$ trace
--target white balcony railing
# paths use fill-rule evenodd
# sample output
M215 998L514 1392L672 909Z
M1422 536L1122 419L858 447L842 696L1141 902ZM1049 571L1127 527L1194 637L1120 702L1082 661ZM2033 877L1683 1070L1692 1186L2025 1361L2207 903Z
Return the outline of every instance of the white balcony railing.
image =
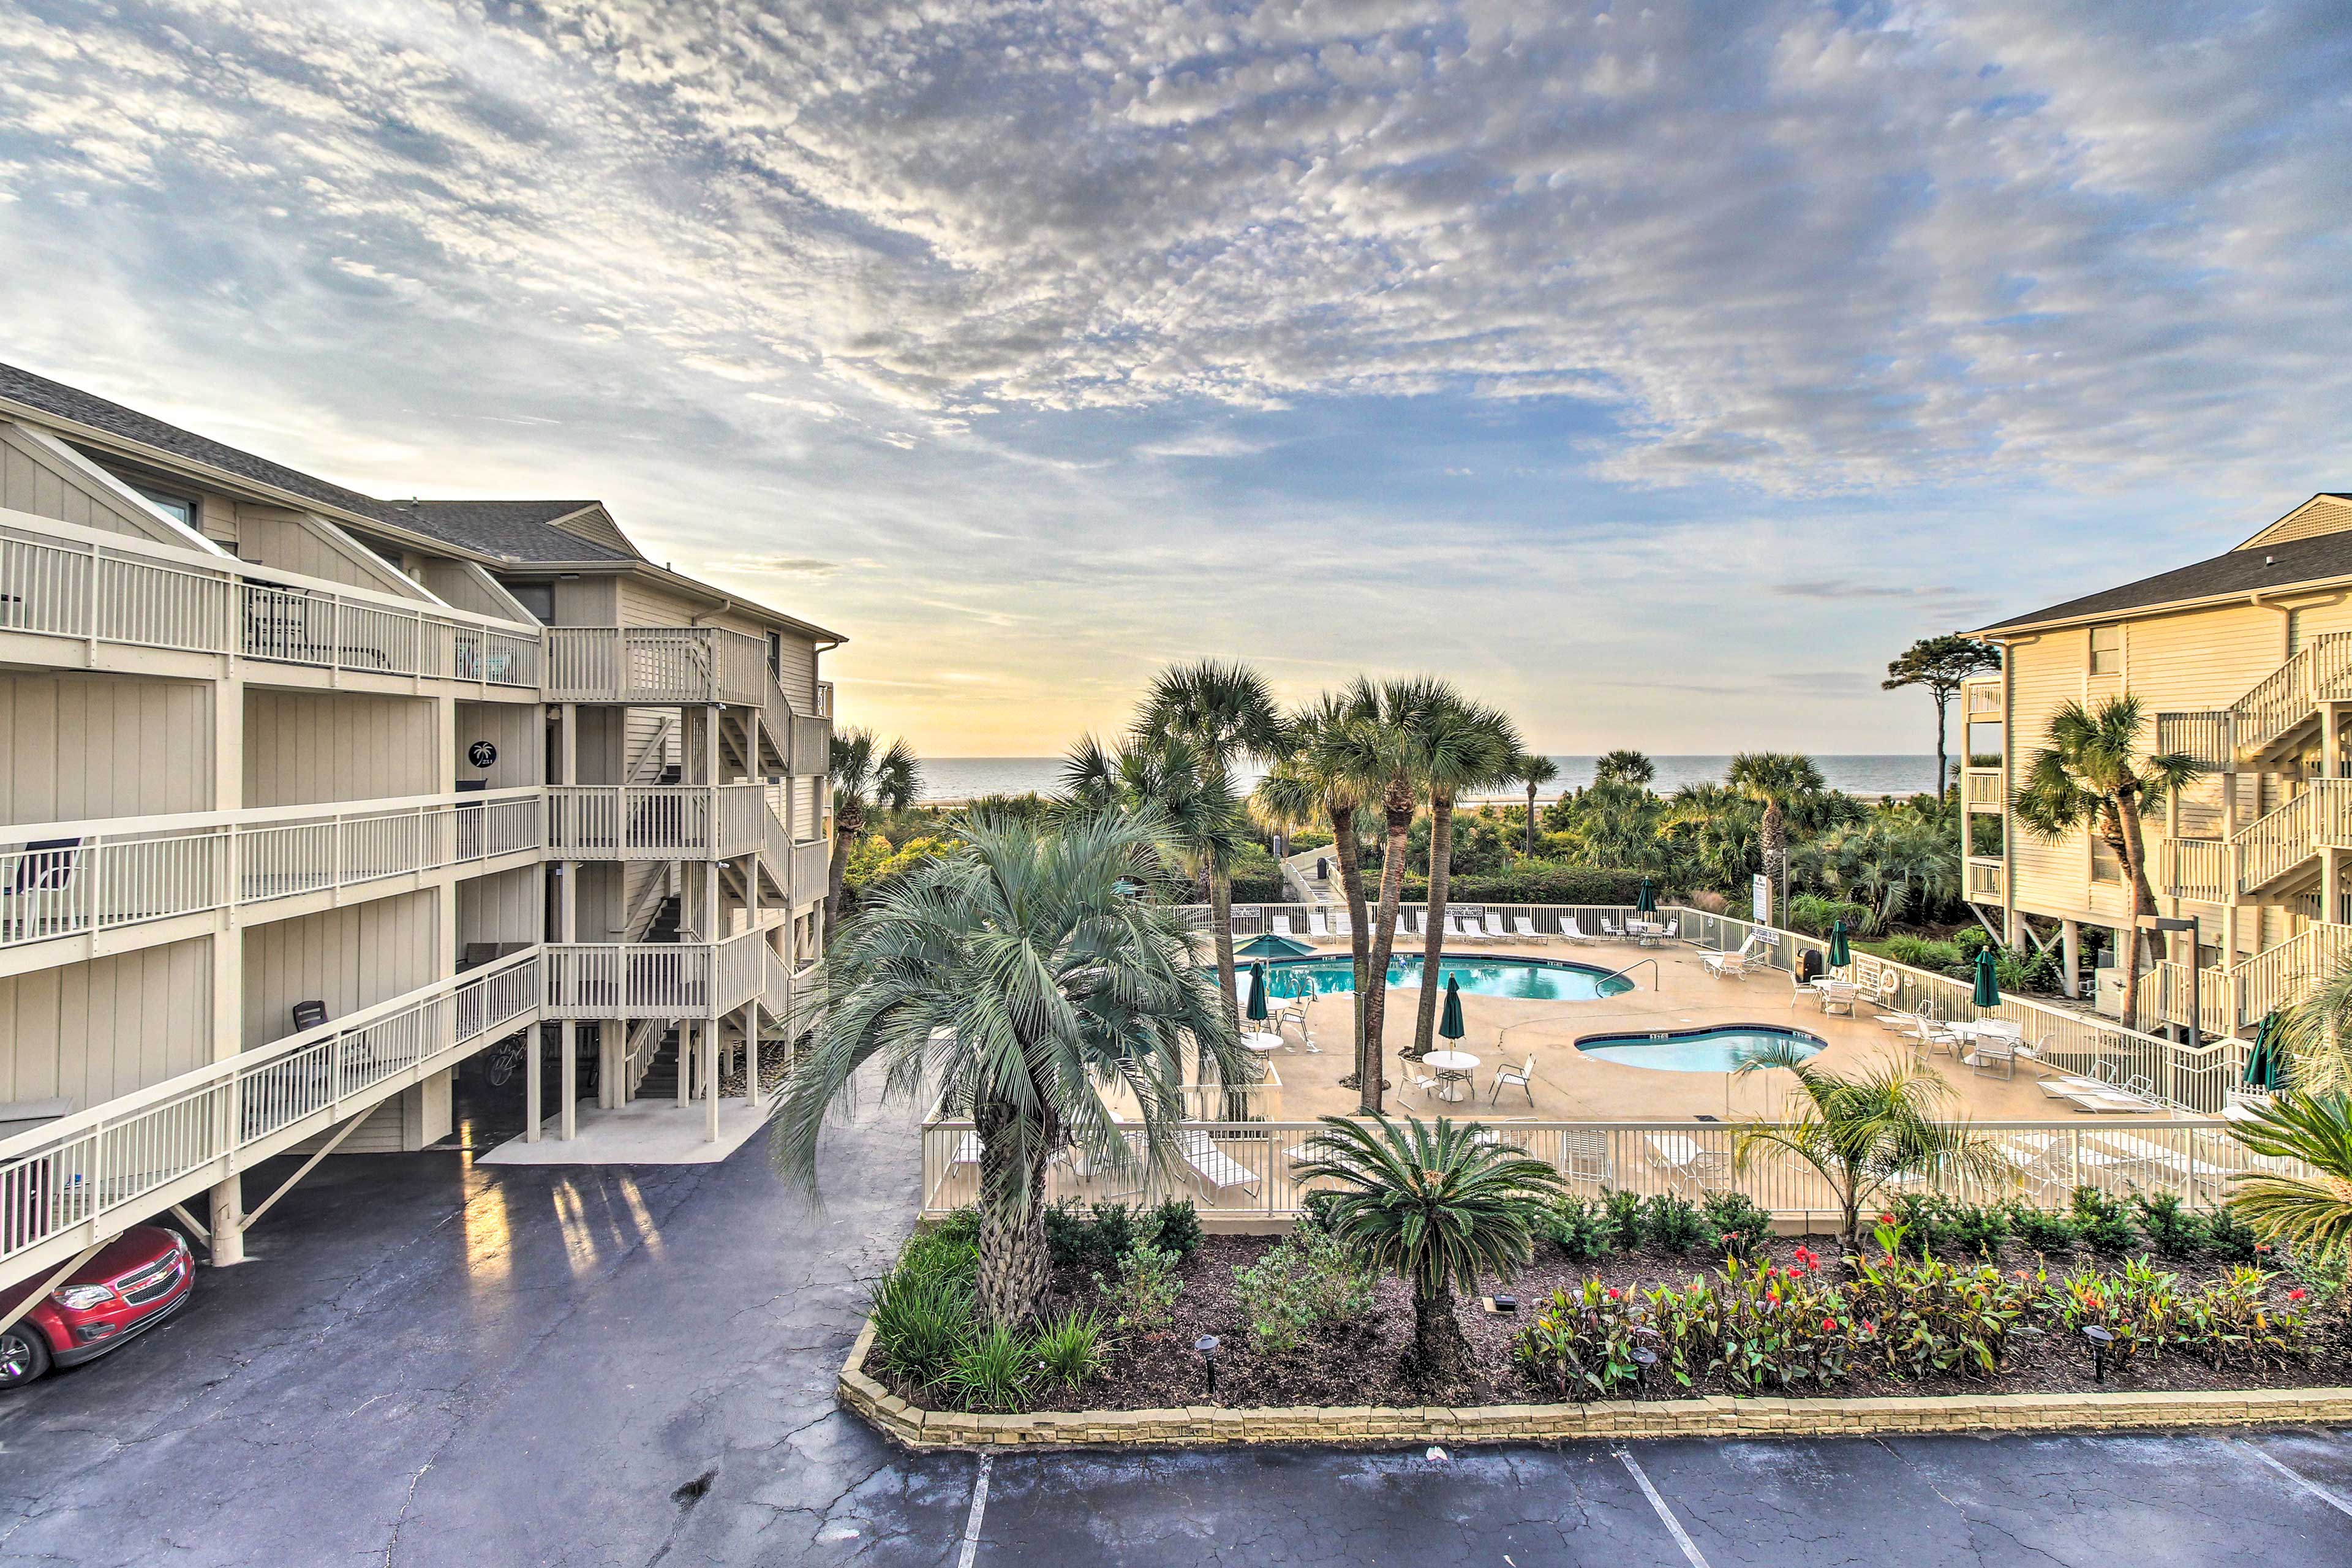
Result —
M0 1282L27 1278L117 1231L353 1115L539 1016L540 954L533 949L155 1085L0 1142Z
M0 513L0 631L108 645L239 657L281 664L520 688L536 687L541 677L539 630L234 560L9 511Z
M824 711L803 712L780 687L769 665L766 645L760 639L725 627L555 627L545 630L548 700L661 705L711 703L761 709L762 723L788 773L821 777L829 763L830 719ZM830 687L820 683L816 700L823 708L830 705Z
M546 1016L556 1018L709 1017L728 1013L759 998L765 978L760 952L764 946L764 933L754 930L717 943L572 943L546 945Z
M539 789L390 800L43 825L0 828L0 948L9 947L326 890L541 848L545 836L545 806Z
M757 851L764 842L765 786L757 783L722 785L557 785L549 787L549 852L560 859L726 859Z
M2002 808L2004 802L2001 786L2001 774L1998 768L1969 767L1963 773L1964 798L1969 808L1997 811Z
M803 904L824 898L828 891L829 864L829 846L823 838L801 841L793 846L793 870L796 900Z
M2168 897L2213 903L2227 902L2231 896L2230 846L2221 839L2160 839L2162 878Z
M1965 895L1969 901L1989 903L2000 901L2003 896L2004 863L1998 859L1971 857L1964 862Z

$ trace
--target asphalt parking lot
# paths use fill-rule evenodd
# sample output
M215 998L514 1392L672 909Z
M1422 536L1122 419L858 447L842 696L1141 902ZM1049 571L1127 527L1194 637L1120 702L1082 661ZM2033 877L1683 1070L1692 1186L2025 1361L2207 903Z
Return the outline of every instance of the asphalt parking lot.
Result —
M2352 1444L2343 1434L1632 1445L1391 1453L1004 1455L982 1460L900 1455L831 1405L832 1380L858 1321L863 1289L904 1234L917 1158L904 1112L868 1110L828 1145L826 1209L814 1215L780 1190L756 1142L719 1166L632 1169L477 1168L460 1152L331 1160L254 1231L252 1263L200 1278L197 1298L177 1321L122 1352L0 1400L0 1563L761 1564L1418 1564L1804 1565L2352 1563Z

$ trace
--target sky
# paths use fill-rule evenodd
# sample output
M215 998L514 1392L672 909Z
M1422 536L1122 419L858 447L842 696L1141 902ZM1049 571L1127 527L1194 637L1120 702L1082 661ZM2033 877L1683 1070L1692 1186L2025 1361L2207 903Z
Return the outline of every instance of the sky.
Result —
M1437 672L1512 712L1535 750L1925 752L1933 745L1926 699L1878 689L1885 662L1909 643L2218 552L2319 489L2351 489L2352 15L2340 1L1588 5L1369 0L934 0L789 4L0 1L0 357L377 495L601 497L651 556L848 636L828 662L843 715L941 756L1048 754L1122 721L1154 670L1203 656L1248 658L1291 700L1362 672Z

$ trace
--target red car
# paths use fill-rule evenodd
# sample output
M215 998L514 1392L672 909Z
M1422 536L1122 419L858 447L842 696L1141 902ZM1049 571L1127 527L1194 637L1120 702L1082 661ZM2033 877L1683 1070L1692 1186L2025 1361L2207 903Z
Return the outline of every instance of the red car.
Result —
M0 1390L36 1381L54 1366L70 1366L106 1353L163 1321L187 1300L194 1273L188 1243L175 1231L156 1226L140 1226L125 1231L0 1333ZM10 1312L38 1287L38 1279L0 1291L0 1316Z

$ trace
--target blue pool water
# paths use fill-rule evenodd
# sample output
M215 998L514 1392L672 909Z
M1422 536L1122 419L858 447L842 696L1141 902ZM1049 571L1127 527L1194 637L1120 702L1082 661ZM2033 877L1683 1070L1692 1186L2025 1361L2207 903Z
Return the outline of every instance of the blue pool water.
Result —
M1792 1044L1800 1055L1810 1058L1824 1047L1826 1041L1801 1031L1768 1026L1737 1025L1691 1030L1616 1034L1587 1037L1578 1042L1578 1050L1601 1060L1652 1069L1685 1072L1730 1072L1769 1047Z
M1515 999L1553 1001L1591 1000L1635 989L1633 983L1595 967L1547 960L1502 957L1440 957L1440 986L1450 976L1464 993ZM1305 995L1352 992L1352 960L1343 956L1267 962L1268 998L1281 1000ZM1422 984L1423 960L1419 954L1392 957L1387 978L1391 988L1413 989ZM1243 995L1247 995L1248 964L1243 963L1238 983Z

